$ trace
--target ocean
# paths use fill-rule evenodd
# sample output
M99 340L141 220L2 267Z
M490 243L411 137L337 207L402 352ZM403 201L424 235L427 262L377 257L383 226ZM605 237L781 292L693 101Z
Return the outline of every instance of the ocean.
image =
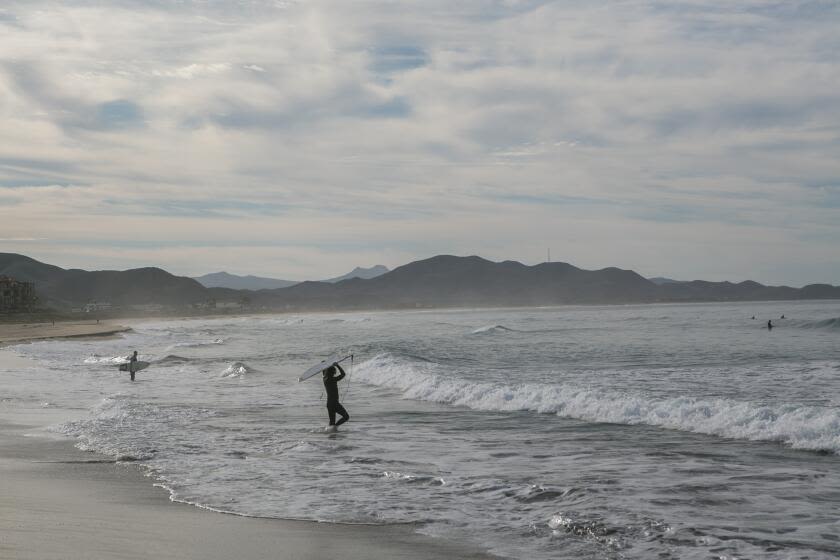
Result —
M281 315L141 322L120 339L43 341L14 346L11 350L34 361L34 368L1 371L0 405L9 413L41 408L52 433L77 439L78 446L140 467L175 500L230 514L339 523L410 524L419 532L467 543L507 558L824 559L840 557L840 301L717 304L680 304ZM326 411L320 376L299 384L297 376L322 358L341 352L355 355L339 388L352 420L336 433L325 433ZM132 382L114 364L135 349L151 365Z

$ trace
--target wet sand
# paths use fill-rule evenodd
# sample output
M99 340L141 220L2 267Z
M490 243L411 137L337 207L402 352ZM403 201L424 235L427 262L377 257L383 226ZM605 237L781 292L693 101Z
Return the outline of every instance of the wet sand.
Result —
M23 342L56 338L70 338L110 336L130 330L130 328L110 322L83 321L39 323L0 323L0 347Z

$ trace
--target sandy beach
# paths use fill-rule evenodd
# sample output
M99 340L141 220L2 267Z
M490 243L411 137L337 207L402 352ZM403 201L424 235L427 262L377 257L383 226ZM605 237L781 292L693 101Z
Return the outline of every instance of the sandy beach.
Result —
M217 513L169 501L167 494L130 464L118 464L103 456L78 451L67 441L25 436L28 427L3 424L0 431L0 556L12 559L137 559L156 558L179 559L317 559L332 558L355 559L400 559L489 558L467 549L415 534L410 526L359 526L249 518Z
M108 457L76 449L71 440L50 436L39 423L50 418L37 410L11 409L0 407L0 557L19 560L126 559L266 559L414 559L491 558L474 550L441 540L416 534L412 526L394 526L346 525L244 517L220 513L170 501L168 494L131 463L118 463ZM4 369L30 366L31 362L7 350L0 350L0 363ZM80 332L68 328L62 332Z
M0 323L0 347L12 344L37 340L60 338L76 338L110 336L130 330L128 327L110 322L82 321L74 321L72 322L38 323Z

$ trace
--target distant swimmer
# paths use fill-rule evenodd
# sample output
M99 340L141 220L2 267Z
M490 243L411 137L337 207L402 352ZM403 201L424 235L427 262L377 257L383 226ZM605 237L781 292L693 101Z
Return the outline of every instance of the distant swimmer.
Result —
M768 330L772 330L773 326L771 320L768 320L767 327Z
M329 424L328 429L334 430L339 426L349 420L349 415L346 410L339 402L339 394L337 382L344 378L346 374L342 367L335 362L334 364L323 370L323 380L327 395L327 407L329 419ZM342 416L336 423L336 413ZM336 369L341 373L336 376Z
M135 380L135 375L136 371L135 367L138 360L138 352L135 350L130 358L129 364L130 380L133 381Z
M785 319L785 315L783 313L780 317L780 319Z
M755 320L755 316L754 315L750 318L753 320Z

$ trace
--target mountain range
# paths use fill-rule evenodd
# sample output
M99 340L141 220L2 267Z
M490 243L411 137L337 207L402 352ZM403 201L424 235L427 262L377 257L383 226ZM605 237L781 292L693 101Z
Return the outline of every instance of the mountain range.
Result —
M534 306L572 304L605 304L657 302L840 299L840 287L823 284L814 284L800 288L768 286L752 281L739 282L673 281L658 283L645 278L633 271L611 267L598 270L584 270L562 262L544 263L532 266L513 261L493 262L476 256L464 257L442 255L410 263L371 278L356 277L318 282L308 281L275 289L243 290L220 287L207 288L195 279L175 276L158 268L144 268L122 271L101 271L67 270L16 254L0 253L0 274L33 282L43 304L61 308L95 301L106 301L116 306L153 304L168 306L181 306L210 301L223 302L247 302L251 309L299 311L324 310L432 308L441 307Z
M222 271L192 278L205 287L210 288L222 288L254 290L285 288L298 283L294 281L263 277L250 275L244 276L235 275Z
M206 287L211 288L221 287L233 289L258 290L284 288L300 283L299 281L294 281L263 277L249 275L245 276L236 275L225 272L216 272L193 278ZM356 267L353 271L338 277L327 279L322 282L334 283L355 277L366 279L373 278L388 272L388 268L382 265L376 265L369 268Z
M66 269L43 263L20 254L0 253L0 275L10 276L18 280L33 282L41 305L59 308L65 308L94 301L107 302L117 306L151 304L175 306L200 302L207 299L207 289L191 278L175 276L159 268L150 267L121 271L87 271L79 269Z

